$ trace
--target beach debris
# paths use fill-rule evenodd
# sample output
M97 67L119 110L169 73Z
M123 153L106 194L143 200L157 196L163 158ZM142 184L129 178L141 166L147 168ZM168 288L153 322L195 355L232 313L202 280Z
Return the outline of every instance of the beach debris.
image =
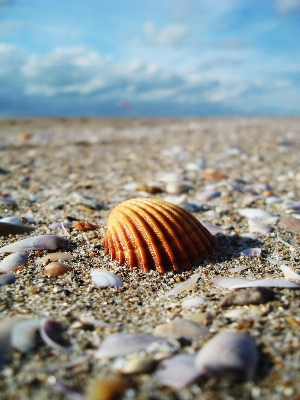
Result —
M13 284L17 280L18 276L15 274L8 273L6 274L0 275L0 286L3 286Z
M43 273L44 273L52 277L62 276L63 275L71 271L72 269L67 265L63 263L58 261L53 261L55 262L51 262L48 264L47 265L43 271Z
M59 222L55 222L49 225L48 227L50 230L63 229L63 227L65 228L69 228L72 227L74 222L68 221L63 221Z
M15 201L9 197L0 196L0 205L4 205L11 206L15 207L17 205Z
M300 201L294 201L289 199L282 201L282 208L286 210L300 211Z
M220 196L221 194L220 192L214 189L210 189L212 190L206 190L203 192L201 192L197 193L196 198L201 201L208 201L212 199Z
M242 208L237 210L237 212L241 215L250 219L256 218L258 219L263 218L267 218L274 217L274 215L262 209L256 208Z
M204 169L206 165L206 160L204 159L199 159L194 162L187 163L185 166L185 170L188 171L200 171Z
M83 400L113 400L120 397L123 392L128 389L134 386L130 380L123 377L119 375L111 375L107 377L100 380L95 380L91 382L87 390L87 393Z
M299 233L300 231L300 220L299 218L289 217L283 217L279 219L278 226L283 229L285 229L289 231Z
M182 182L170 182L165 185L165 192L169 194L174 194L176 195L188 192L193 189L193 188L194 187L189 184Z
M208 341L203 346L197 354L195 360L195 366L200 373L207 376L215 376L233 381L244 381L253 379L256 371L259 357L258 350L255 340L250 336L241 332L226 332L218 334Z
M231 320L239 320L243 317L249 314L249 311L244 308L241 308L237 309L231 309L223 314L224 317Z
M11 224L15 225L26 226L26 222L28 222L28 219L26 218L22 218L15 216L11 216L9 217L5 217L0 219L0 222Z
M0 236L4 236L21 234L29 232L32 232L35 228L26 225L14 224L9 223L0 221Z
M75 229L81 232L94 230L98 229L98 226L89 222L85 221L75 221L74 223L73 221L72 228Z
M243 256L249 257L252 258L256 257L260 258L261 256L262 249L260 248L248 248L243 250L242 250L240 254Z
M40 335L44 342L51 347L55 349L66 351L73 351L74 347L69 340L65 338L62 334L66 329L65 325L58 321L48 319L44 319L40 321L39 331Z
M54 252L56 253L51 253L47 254L44 256L36 259L36 261L38 264L42 264L57 261L68 261L73 259L73 257L71 253L63 252Z
M275 204L282 203L283 200L281 198L273 196L270 196L266 198L265 201L266 204Z
M263 197L259 195L255 194L249 194L244 197L241 204L242 207L246 207L259 200L263 199Z
M208 328L201 324L194 322L181 318L176 318L171 321L157 326L154 330L154 335L165 338L179 338L192 339L196 337L202 337L206 336L209 332Z
M295 280L300 281L300 275L297 273L291 268L283 264L279 266L281 267L280 268L283 273L285 278Z
M55 250L56 248L67 247L68 241L64 238L59 236L49 235L39 235L41 236L36 236L23 239L7 245L0 248L0 252L17 252L21 251L40 250Z
M132 355L129 359L125 360L124 361L121 366L117 366L115 369L116 372L123 374L133 374L148 373L153 372L158 362L151 357L147 356L140 357L142 356L138 356ZM116 359L119 360L121 359Z
M156 336L144 334L136 333L128 333L122 332L113 334L104 339L100 346L95 354L96 358L113 358L126 355L135 352L146 349L150 344L159 339Z
M178 271L182 269L190 270L192 263L199 262L218 249L218 244L212 236L192 214L173 204L159 200L140 198L125 201L118 205L110 214L108 220L108 228L103 243L108 253L121 264L127 264L130 269L139 268L146 272L155 269L161 273L172 270Z
M202 224L212 235L220 233L225 234L229 232L229 230L221 227L220 226L216 226L206 222L202 222Z
M275 229L274 227L266 225L263 225L259 220L253 219L248 219L249 231L249 232L254 233L259 233L265 235L266 235L273 232Z
M164 294L164 296L168 297L169 296L175 296L183 292L184 291L188 291L193 290L196 286L197 281L201 275L201 273L197 273L193 275L190 278L183 282L178 284L173 288L169 291Z
M189 212L197 212L203 210L203 206L200 202L188 200L188 198L186 194L181 194L183 195L169 195L165 196L163 200L166 202L179 206L185 210Z
M181 305L184 308L190 308L197 307L207 302L207 300L205 297L199 296L194 296L196 297L192 297L184 299L184 300Z
M0 263L0 271L3 273L8 273L14 271L14 269L24 264L28 261L28 254L24 252L16 252L2 259Z
M83 390L72 385L66 383L62 381L58 380L55 379L54 386L53 386L56 390L64 395L70 400L84 400L85 398L84 393L85 395L84 390Z
M263 287L256 287L252 288L242 289L227 294L226 296L222 298L217 307L228 307L232 305L238 305L259 304L263 304L268 302L274 299L275 293L272 291Z
M31 350L36 347L38 336L38 331L41 324L41 319L26 319L15 324L12 330L11 335L11 345L16 349L23 353L29 352Z
M241 266L229 268L228 271L228 272L233 273L235 273L240 272L249 268L251 267L248 265L241 265Z
M157 378L162 385L173 387L179 389L183 388L187 386L196 380L203 372L199 372L195 365L196 354L178 354L171 358L163 361L158 369L155 374Z
M226 179L227 177L228 176L222 173L215 172L209 171L207 170L202 173L202 178L207 179L212 179L217 180Z
M102 287L119 286L123 286L123 282L121 278L115 274L113 272L102 269L95 269L93 270L92 270L90 275L93 282L96 286Z
M4 366L10 362L11 353L12 349L11 339L11 335L13 327L19 322L24 320L24 316L14 316L16 317L7 318L0 321L0 368Z
M227 277L217 277L211 280L211 282L213 285L232 290L233 289L237 289L251 287L270 287L285 288L300 289L300 286L292 282L287 281L282 279L269 279L251 280L244 278Z

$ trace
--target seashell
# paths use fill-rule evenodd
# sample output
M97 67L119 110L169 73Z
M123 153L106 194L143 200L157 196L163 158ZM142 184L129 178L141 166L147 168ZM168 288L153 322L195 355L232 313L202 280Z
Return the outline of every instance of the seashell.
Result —
M158 338L152 335L143 334L135 333L125 333L123 332L110 335L102 342L96 353L96 358L113 358L126 355L135 352L146 349L151 343L156 341Z
M228 319L233 320L239 320L248 314L248 310L247 310L243 308L241 309L232 309L224 313L223 316Z
M229 267L228 272L233 273L240 272L249 268L250 268L250 266L244 265L242 265L242 266L230 268Z
M62 226L64 226L68 228L73 226L73 222L65 221L61 221L63 222L56 222L49 225L48 228L51 230L62 229Z
M212 234L215 234L220 233L225 234L229 232L229 230L227 229L222 228L218 226L213 225L206 222L201 224Z
M3 273L7 273L11 272L16 268L25 263L28 261L28 254L24 252L16 252L4 258L0 263L0 269Z
M226 179L228 177L225 174L216 172L208 171L204 171L202 174L202 178L207 179L214 179L218 180L222 179Z
M273 217L274 215L264 210L257 208L243 208L236 211L241 215L246 217L250 219L255 218L266 218Z
M254 233L259 233L264 235L267 234L271 233L275 230L274 227L264 225L258 222L254 219L249 219L248 222L249 228L249 232Z
M78 231L87 231L94 230L98 228L97 225L92 224L86 221L75 221L72 226L72 228L76 229Z
M177 271L181 269L190 270L192 263L198 263L218 248L217 242L211 235L192 214L175 205L159 200L140 198L125 201L118 205L110 214L108 220L108 228L103 243L106 249L106 254L110 254L113 259L117 259L120 264L127 264L130 269L139 268L146 272L156 268L161 274L173 269Z
M199 273L192 275L189 279L181 283L177 284L174 288L169 291L165 293L165 296L175 296L183 292L184 291L189 291L194 289L199 278L201 274Z
M29 226L16 224L6 223L8 222L1 222L0 220L0 236L7 236L11 234L14 235L30 232L34 230L34 228Z
M193 186L190 185L182 182L170 182L165 185L165 189L166 193L171 194L180 194L188 192L193 189Z
M46 344L55 349L67 351L71 351L75 347L67 340L60 334L65 330L65 326L61 323L57 321L46 319L41 320L39 331L41 337Z
M268 302L274 298L274 292L263 287L255 287L257 288L240 289L242 290L235 291L228 294L219 302L218 307L227 307L233 305L238 305L259 304L263 304Z
M243 250L242 250L240 254L243 256L254 258L252 257L261 257L262 248L248 248Z
M106 270L95 269L91 271L91 278L95 285L98 286L106 287L113 286L123 286L123 283L122 279L115 274L111 272Z
M196 297L186 298L181 304L183 308L189 308L198 307L198 306L203 304L207 302L206 298L205 298L201 296L194 296Z
M119 375L112 375L99 380L95 380L91 382L87 390L86 396L84 396L84 400L111 400L120 398L123 392L133 386L133 383L129 380Z
M218 377L225 378L234 381L243 381L253 379L255 374L258 362L258 350L254 339L242 332L227 332L218 334L210 340L204 344L196 356L195 363L197 370L205 375L214 375Z
M59 392L66 396L67 399L74 400L82 400L85 398L83 390L75 387L59 380L55 379L54 388Z
M0 368L9 363L11 354L12 347L11 342L11 334L12 330L16 323L17 323L24 320L24 316L16 316L14 317L5 319L0 321Z
M281 217L278 224L279 227L287 230L293 232L300 232L300 219L291 217Z
M21 321L15 324L12 330L11 335L11 345L18 350L23 353L25 353L31 350L36 346L37 342L37 334L41 323L41 319L29 319L27 320Z
M8 205L15 206L17 205L15 201L10 198L6 197L0 196L0 205Z
M203 337L207 335L209 331L204 325L190 321L180 318L175 318L174 320L164 324L158 325L154 330L154 335L165 338L179 338L192 339L196 337Z
M42 272L52 277L62 276L63 275L72 270L69 266L61 262L56 261L48 264Z
M217 277L211 280L213 285L218 286L229 289L237 289L251 287L270 287L285 288L300 289L300 286L292 282L287 281L282 279L272 279L250 280L245 278L225 277Z
M5 275L0 275L0 286L2 286L12 284L15 282L18 276L15 274L3 274Z
M288 200L284 200L282 204L283 209L298 211L300 211L300 201L295 201L287 199Z
M197 196L196 196L198 200L205 201L212 200L210 199L218 197L222 194L218 191L213 189L209 190L205 190L204 192L197 193Z
M150 357L146 357L134 356L125 361L121 367L115 369L117 373L125 374L129 374L148 373L153 372L157 364L157 361Z
M41 264L53 261L67 261L72 259L73 257L70 253L58 252L54 253L51 253L39 258L36 260L38 264Z
M23 226L24 224L21 218L20 217L12 216L10 217L5 217L0 219L0 222Z
M196 380L201 374L197 369L195 365L195 354L180 354L168 359L163 361L155 375L161 384L166 386L170 386L175 388L180 389L190 384Z
M291 268L285 265L281 265L280 268L283 273L285 278L289 279L298 280L299 282L300 278L300 275L297 273Z
M43 250L45 249L50 250L54 250L58 248L67 246L68 242L65 238L59 236L49 235L41 235L39 236L31 237L12 243L0 248L0 252L15 252L22 251L39 250Z

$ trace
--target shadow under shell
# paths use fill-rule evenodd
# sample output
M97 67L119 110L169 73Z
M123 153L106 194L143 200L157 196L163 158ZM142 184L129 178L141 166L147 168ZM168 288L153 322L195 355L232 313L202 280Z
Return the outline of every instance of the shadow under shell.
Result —
M130 269L138 268L146 272L156 269L160 273L173 270L177 271L184 270L190 270L193 263L197 263L206 258L218 248L217 241L199 221L190 213L178 206L161 200L145 198L126 200L113 209L108 218L108 228L103 241L107 254L111 255L112 259L117 259L119 263L128 265Z

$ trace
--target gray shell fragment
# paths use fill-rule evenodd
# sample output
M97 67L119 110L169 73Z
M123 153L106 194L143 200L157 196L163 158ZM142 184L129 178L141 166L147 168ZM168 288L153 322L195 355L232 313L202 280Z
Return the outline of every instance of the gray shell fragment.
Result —
M205 375L214 375L221 378L225 378L234 381L252 380L255 374L258 362L258 350L255 341L247 334L240 332L226 332L218 334L210 340L201 348L196 357L195 361L195 365L198 371Z
M65 247L68 243L67 239L59 236L49 235L41 235L39 236L31 237L12 243L0 248L0 252L16 252L20 251L41 250L54 250L57 248Z
M0 263L0 269L3 273L7 273L11 272L17 267L27 262L28 260L28 254L24 252L16 252L4 258Z
M218 307L227 307L233 305L263 304L269 301L274 299L275 293L272 291L263 287L252 288L242 289L228 294L219 302Z
M0 275L0 286L3 285L7 285L11 284L15 282L17 278L17 275L15 274L3 274L5 275Z
M37 336L38 331L41 321L40 319L30 319L19 322L13 327L11 335L11 345L15 348L23 353L25 353L31 350L36 346L37 340Z

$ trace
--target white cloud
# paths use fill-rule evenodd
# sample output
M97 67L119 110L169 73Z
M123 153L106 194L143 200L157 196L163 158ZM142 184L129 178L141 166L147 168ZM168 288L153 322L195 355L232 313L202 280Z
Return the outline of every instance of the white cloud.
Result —
M153 45L167 45L169 46L176 45L182 41L186 37L189 32L188 26L181 24L175 24L167 26L160 31L156 28L155 24L151 21L147 21L144 25L144 32L145 38L147 43Z

